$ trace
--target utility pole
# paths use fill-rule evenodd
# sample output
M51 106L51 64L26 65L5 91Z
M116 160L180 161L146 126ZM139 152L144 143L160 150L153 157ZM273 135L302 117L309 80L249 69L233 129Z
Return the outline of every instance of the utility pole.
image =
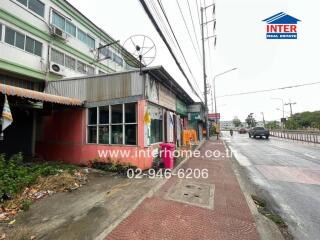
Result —
M295 102L291 102L291 99L289 99L289 102L283 105L289 105L290 109L290 117L294 116L293 115L292 105L298 104Z
M263 119L263 123L265 128L265 121L264 112L261 112Z
M206 139L209 140L209 131L208 114L208 108L207 89L207 79L206 72L205 51L204 40L205 42L204 35L204 14L205 8L201 7L201 26L202 42L202 46L203 64L203 70L204 88L205 106L205 117L206 135Z

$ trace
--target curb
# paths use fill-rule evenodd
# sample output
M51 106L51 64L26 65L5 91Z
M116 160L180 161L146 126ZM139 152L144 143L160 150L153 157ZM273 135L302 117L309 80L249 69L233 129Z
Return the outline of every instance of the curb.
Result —
M248 188L250 187L246 186L252 184L247 182L249 181L245 179L244 179L239 169L242 166L238 165L238 162L236 158L232 153L232 157L230 159L231 167L236 177L242 191L243 195L244 195L248 206L251 212L253 218L255 222L256 228L261 240L284 240L284 238L282 234L277 225L267 218L258 212L256 205L251 197L250 189L249 191ZM222 140L223 143L226 148L227 149L232 152L231 148L230 148L224 140Z
M105 230L98 235L95 239L98 240L104 240L108 235L110 233L126 218L147 198L149 198L153 196L170 178L166 179L165 177L164 179L160 178L161 179L156 179L156 181L155 186L151 189L138 200L133 206L128 209L118 218ZM187 157L182 161L174 168L172 172L176 173L184 163L190 159L190 157ZM197 150L202 147L206 140L202 140L196 148L195 150Z

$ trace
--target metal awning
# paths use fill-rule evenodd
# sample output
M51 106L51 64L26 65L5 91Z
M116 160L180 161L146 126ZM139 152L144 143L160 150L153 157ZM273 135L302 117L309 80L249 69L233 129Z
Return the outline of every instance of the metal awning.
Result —
M66 105L71 105L80 106L84 103L81 100L73 98L66 97L50 94L45 93L27 89L22 88L8 85L4 84L0 84L0 91L1 93L13 96L17 96L25 98L28 98L41 101L49 102Z

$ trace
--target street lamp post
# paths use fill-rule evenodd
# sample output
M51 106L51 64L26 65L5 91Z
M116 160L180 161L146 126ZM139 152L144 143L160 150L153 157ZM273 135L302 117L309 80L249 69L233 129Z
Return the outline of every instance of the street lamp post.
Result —
M282 117L285 118L284 104L285 106L283 98L270 98L276 100L281 100L282 104Z
M215 115L217 115L217 107L216 92L216 78L220 76L235 70L238 68L233 68L231 69L230 69L221 73L215 75L213 79L213 90L214 100L214 104L215 108L214 109ZM217 139L219 139L219 134L217 134ZM218 124L218 120L217 118L217 122Z

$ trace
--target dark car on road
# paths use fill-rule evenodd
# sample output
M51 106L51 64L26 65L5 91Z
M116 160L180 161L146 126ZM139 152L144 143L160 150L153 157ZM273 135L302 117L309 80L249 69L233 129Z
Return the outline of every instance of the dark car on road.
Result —
M249 135L250 139L251 137L255 138L258 137L262 138L263 136L267 139L268 139L270 134L268 129L266 129L262 127L255 127L249 130Z
M248 131L244 128L240 128L239 130L239 134L246 134L247 132Z

